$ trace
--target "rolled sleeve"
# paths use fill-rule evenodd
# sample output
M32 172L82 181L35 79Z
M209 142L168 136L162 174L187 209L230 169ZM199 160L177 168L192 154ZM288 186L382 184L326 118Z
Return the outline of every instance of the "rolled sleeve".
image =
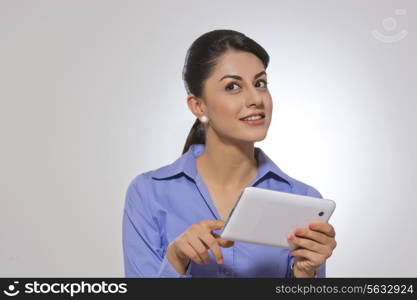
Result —
M291 278L291 266L294 261L295 258L289 254L291 252L289 251L288 252L287 268L286 275L285 277L287 278Z

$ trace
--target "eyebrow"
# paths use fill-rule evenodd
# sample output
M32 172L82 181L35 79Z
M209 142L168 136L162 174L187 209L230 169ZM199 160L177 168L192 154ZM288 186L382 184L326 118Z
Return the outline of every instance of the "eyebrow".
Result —
M237 80L242 80L242 77L238 75L226 75L222 77L219 81L220 81L226 78L233 78ZM261 71L261 72L255 75L254 78L255 79L256 79L262 75L265 74L266 76L266 72L265 71Z

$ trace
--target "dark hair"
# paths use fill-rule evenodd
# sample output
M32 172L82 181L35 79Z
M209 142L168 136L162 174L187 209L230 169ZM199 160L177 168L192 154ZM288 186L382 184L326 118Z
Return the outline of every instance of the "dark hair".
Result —
M201 97L203 92L203 82L209 77L217 63L218 58L229 49L244 51L252 53L260 59L266 69L269 62L269 56L265 49L253 40L242 33L232 30L223 30L219 29L208 32L200 36L192 43L187 52L183 70L183 77L184 83L187 93L192 93L197 97ZM182 154L188 151L191 144L205 144L206 133L205 132L204 124L197 118L188 134Z

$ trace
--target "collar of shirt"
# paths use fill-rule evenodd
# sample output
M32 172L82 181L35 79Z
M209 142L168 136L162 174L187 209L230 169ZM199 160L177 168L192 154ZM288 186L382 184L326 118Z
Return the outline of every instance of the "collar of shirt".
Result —
M184 174L194 181L196 181L197 171L195 160L195 158L203 152L205 148L205 144L192 144L186 153L185 153L171 164L167 165L155 170L152 175L152 178L162 180ZM258 161L258 172L252 183L249 185L254 186L259 182L271 176L275 177L278 180L286 182L293 189L293 183L290 177L283 172L281 170L259 147L255 147L255 155Z

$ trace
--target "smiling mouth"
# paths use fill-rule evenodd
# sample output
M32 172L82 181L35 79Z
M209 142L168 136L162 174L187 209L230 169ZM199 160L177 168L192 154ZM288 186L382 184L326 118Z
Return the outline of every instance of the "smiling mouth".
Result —
M265 117L263 117L259 119L249 120L242 120L244 119L240 120L244 123L245 126L253 126L257 127L260 126L264 126L266 124L265 119Z
M264 115L260 115L256 116L258 118L253 119L247 119L245 120L245 118L242 118L238 120L244 121L257 121L265 119L265 116ZM260 118L258 117L260 116Z

